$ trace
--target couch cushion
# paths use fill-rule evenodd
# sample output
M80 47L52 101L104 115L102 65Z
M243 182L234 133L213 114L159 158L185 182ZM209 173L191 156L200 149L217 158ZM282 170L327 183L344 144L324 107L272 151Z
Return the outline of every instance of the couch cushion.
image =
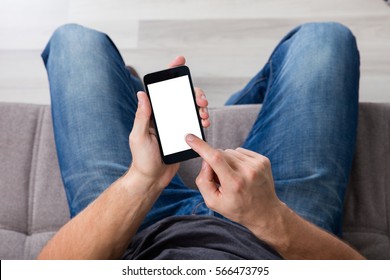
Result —
M51 121L50 107L37 105L9 104L1 103L0 108L0 155L1 159L0 178L1 197L0 202L0 259L29 259L34 258L53 233L69 219L69 212L60 175L55 151Z
M390 220L389 216L390 212L390 104L374 104L364 103L360 105L358 134L356 152L349 187L347 191L344 215L344 238L359 250L362 254L371 259L390 259Z
M42 247L59 228L69 220L69 212L59 172L53 137L50 110L50 106L0 103L0 163L0 259L34 259ZM362 103L360 109L357 149L345 206L344 225L344 238L367 257L373 259L390 259L389 219L390 185L388 171L390 167L390 104L368 104ZM210 109L211 128L206 130L206 138L211 145L218 148L234 148L242 144L261 107L255 105ZM180 173L185 182L191 187L195 187L194 180L200 168L200 159L195 159L182 164Z

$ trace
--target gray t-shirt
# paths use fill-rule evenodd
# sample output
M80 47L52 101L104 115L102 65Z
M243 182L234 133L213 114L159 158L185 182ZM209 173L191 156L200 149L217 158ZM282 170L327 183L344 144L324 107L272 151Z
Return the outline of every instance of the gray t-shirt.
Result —
M122 258L127 259L178 259L182 260L189 259L280 259L282 258L271 248L255 236L243 226L226 221L222 219L210 216L175 216L164 219L136 234L132 242Z

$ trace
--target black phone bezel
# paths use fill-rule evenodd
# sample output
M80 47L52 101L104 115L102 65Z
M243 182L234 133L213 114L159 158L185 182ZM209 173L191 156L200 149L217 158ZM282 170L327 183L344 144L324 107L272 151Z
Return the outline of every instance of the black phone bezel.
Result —
M189 68L183 65L184 66L180 66L159 71L148 74L144 76L144 83L145 89L151 103L152 111L152 116L154 123L156 131L157 138L159 145L161 157L165 164L171 164L183 161L194 158L199 157L198 153L191 149L186 150L175 153L174 154L164 155L156 121L153 108L153 102L151 101L149 92L148 85L151 84L184 76L188 76L189 81L193 99L193 103L196 108L196 112L199 125L203 140L205 141L205 138L200 116L199 113L199 108L196 103L196 97Z

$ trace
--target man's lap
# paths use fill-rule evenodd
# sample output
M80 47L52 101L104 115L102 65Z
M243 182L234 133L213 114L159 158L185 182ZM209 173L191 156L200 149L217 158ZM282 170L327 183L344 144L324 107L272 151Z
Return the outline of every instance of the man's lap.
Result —
M266 65L243 90L230 99L229 104L263 103L263 108L253 128L243 146L260 153L270 158L278 196L298 213L321 227L337 233L341 215L343 198L353 154L354 139L356 132L357 98L356 73L349 74L351 82L345 74L346 68L357 67L355 59L349 58L358 54L347 55L344 50L341 54L334 49L334 41L342 39L340 44L347 48L354 48L353 39L345 28L334 24L316 24L302 26L289 33L279 45ZM52 62L51 70L47 63L51 87L55 136L62 174L73 216L80 211L126 170L132 160L127 142L135 112L136 91L142 89L142 84L127 71L118 51L106 35L77 26L57 32L57 43L75 37L81 49L88 49L88 43L92 45L101 44L106 56L99 54L100 64L93 59L93 53L83 53L84 64L74 62L80 57L71 46L74 57ZM177 175L160 197L144 221L143 228L163 218L174 215L215 215L205 205L199 191L188 189ZM60 63L68 65L69 69L62 69L66 72L80 70L71 77L64 77L52 70ZM61 80L69 78L74 89L69 90L69 81L61 85ZM64 47L57 46L57 57L64 53ZM86 33L87 41L73 33ZM335 65L336 59L343 62ZM101 71L94 71L100 66ZM54 87L59 88L55 94Z

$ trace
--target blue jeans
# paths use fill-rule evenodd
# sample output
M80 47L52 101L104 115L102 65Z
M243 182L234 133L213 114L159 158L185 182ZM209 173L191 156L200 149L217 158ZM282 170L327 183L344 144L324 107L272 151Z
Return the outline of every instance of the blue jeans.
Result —
M355 146L358 110L359 56L354 36L346 27L336 23L309 23L296 28L286 35L276 48L265 66L247 85L228 100L227 105L263 103L262 109L243 146L266 156L271 160L277 196L297 213L309 221L333 233L340 234L344 196L350 173ZM72 217L76 215L101 194L108 186L125 173L132 159L127 138L132 128L137 104L136 92L143 89L142 83L128 71L119 52L107 35L81 26L72 24L63 26L56 30L42 55L47 69L49 79L55 140L61 172ZM177 174L163 192L142 223L142 229L166 217L177 215L220 215L208 209L198 191L186 187Z

